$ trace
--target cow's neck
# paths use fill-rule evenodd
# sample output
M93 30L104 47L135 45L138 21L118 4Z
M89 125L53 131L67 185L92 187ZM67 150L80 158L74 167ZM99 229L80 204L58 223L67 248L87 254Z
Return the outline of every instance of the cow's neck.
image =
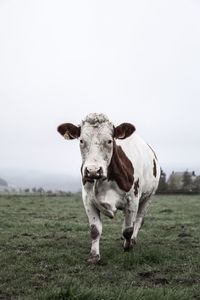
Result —
M112 158L110 164L108 168L108 180L111 180L116 181L120 189L125 190L123 191L128 192L131 188L133 184L134 180L133 173L134 175L134 170L133 166L131 162L126 155L121 147L117 145L115 141L114 140L113 147L113 153Z

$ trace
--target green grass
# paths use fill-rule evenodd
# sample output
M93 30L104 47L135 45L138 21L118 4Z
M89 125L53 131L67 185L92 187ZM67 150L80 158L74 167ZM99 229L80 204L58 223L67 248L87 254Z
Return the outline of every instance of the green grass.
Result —
M103 233L101 241L101 252L102 260L99 265L94 266L87 263L90 247L90 239L88 222L81 200L77 194L71 197L24 197L4 196L0 197L0 299L39 299L58 300L62 299L77 300L95 299L100 300L144 300L180 300L200 299L200 196L156 196L154 200L138 238L138 243L132 252L123 253L121 237L122 214L120 211L113 221L103 216Z

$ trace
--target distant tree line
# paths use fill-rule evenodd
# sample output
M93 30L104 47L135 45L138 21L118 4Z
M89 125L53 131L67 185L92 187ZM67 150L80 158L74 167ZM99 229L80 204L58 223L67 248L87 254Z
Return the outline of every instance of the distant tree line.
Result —
M167 180L166 174L161 168L161 175L159 184L157 192L157 194L200 194L200 176L196 176L195 172L190 172L187 170L183 172L175 172L173 171L170 175L168 179Z
M161 168L161 174L159 184L157 191L157 194L200 194L200 176L196 176L195 172L190 172L187 170L183 172L175 172L173 171L170 175L168 179L165 172ZM0 194L10 194L29 195L33 195L38 196L36 195L53 196L72 196L73 194L72 192L68 192L60 190L46 190L42 187L36 188L37 187L32 188L18 189L13 188L9 188L7 182L1 178L0 183Z

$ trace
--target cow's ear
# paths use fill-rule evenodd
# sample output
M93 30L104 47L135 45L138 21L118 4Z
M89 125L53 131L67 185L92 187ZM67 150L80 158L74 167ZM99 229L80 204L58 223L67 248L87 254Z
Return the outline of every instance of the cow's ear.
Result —
M75 139L80 137L80 131L81 131L80 127L74 125L70 123L66 123L62 124L57 127L57 131L66 139Z
M118 126L114 128L114 138L119 139L124 139L128 137L136 130L135 126L129 123L123 123Z

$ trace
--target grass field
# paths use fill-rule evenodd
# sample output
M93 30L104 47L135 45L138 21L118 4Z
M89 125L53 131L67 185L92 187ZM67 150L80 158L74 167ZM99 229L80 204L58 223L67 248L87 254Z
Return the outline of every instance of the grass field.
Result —
M131 253L123 252L121 237L122 212L119 212L113 221L103 216L103 233L101 241L101 252L102 260L99 265L93 266L87 263L90 247L90 239L88 223L79 194L71 197L23 197L5 196L0 197L0 299L41 299L56 300L60 299L81 300L91 299L106 300L116 299L159 300L165 299L174 300L181 300L200 299L200 196L156 196L138 238L138 243Z

